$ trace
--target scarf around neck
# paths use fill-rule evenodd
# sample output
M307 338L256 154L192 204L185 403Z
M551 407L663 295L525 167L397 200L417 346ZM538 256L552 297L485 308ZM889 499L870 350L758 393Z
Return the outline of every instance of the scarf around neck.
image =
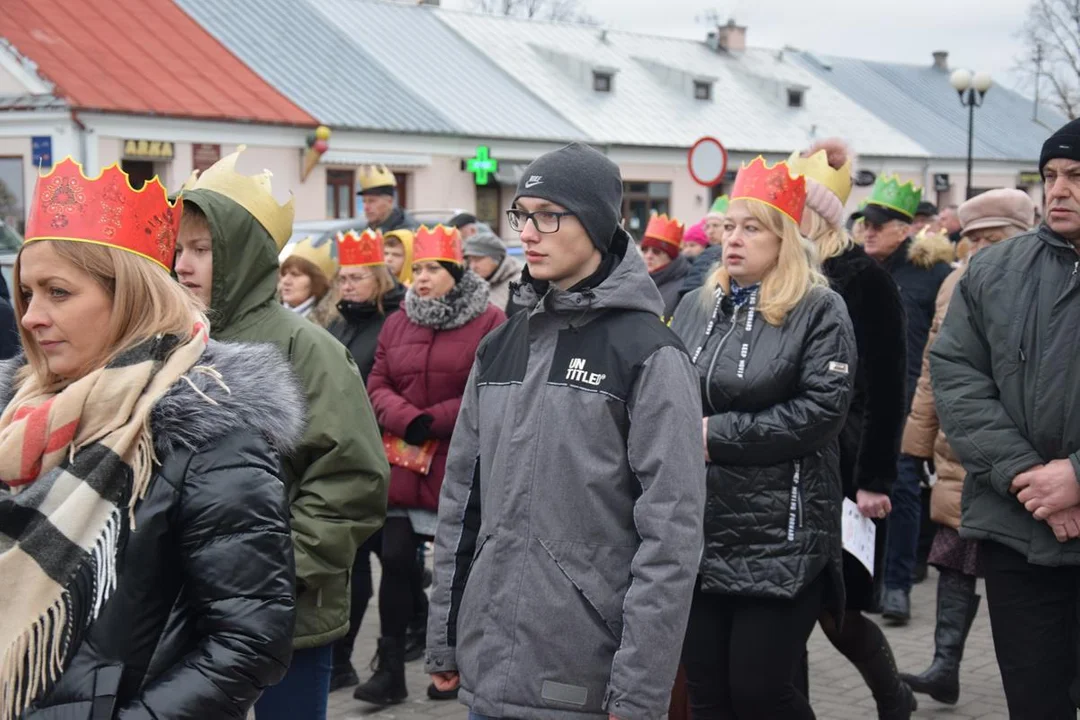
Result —
M149 418L154 405L171 387L193 369L220 379L212 368L196 366L208 343L208 322L197 317L191 337L158 336L125 351L107 365L69 383L43 387L32 374L23 382L0 417L0 575L6 586L0 593L0 720L13 720L47 693L63 671L72 651L98 616L117 585L117 561L126 527L134 528L134 506L147 493L156 460Z
M445 296L438 298L421 298L411 287L406 294L404 309L409 320L418 325L436 330L448 330L462 327L481 315L487 308L490 303L490 289L488 283L469 269L464 272L461 280Z

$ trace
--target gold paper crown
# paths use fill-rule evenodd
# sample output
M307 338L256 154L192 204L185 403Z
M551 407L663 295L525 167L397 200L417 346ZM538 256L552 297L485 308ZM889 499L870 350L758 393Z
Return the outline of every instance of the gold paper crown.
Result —
M314 243L314 237L309 236L295 244L293 251L285 258L297 257L308 261L315 265L324 274L327 279L332 281L338 270L338 264L332 253L331 247L335 244L332 239L317 246Z
M386 188L384 187L396 188L397 182L393 173L384 165L367 165L360 168L358 175L361 191L362 192L377 188Z
M828 162L827 151L823 149L812 154L808 157L804 157L797 151L790 156L787 163L793 175L801 175L822 185L835 195L842 203L846 203L850 195L852 187L851 160L847 159L842 167L838 169L832 168Z
M221 159L201 174L196 170L184 185L182 190L209 190L225 196L247 210L273 238L280 253L291 235L294 216L294 198L290 195L289 201L283 205L279 204L272 195L271 180L272 174L269 170L250 176L239 174L236 170L236 164L240 154L247 148L241 144L235 152Z

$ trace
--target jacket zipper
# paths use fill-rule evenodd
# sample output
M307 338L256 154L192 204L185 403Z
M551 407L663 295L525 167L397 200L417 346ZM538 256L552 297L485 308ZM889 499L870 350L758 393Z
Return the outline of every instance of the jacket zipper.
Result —
M794 471L792 479L791 492L787 533L787 540L792 543L795 539L795 530L803 528L803 511L801 487L801 462L796 460L794 464Z
M710 361L706 378L706 398L709 404L711 410L714 414L718 412L711 398L711 385L710 381L713 374L719 353L722 349L726 341L734 331L738 324L738 309L733 314L731 322L731 326L725 334L720 339Z

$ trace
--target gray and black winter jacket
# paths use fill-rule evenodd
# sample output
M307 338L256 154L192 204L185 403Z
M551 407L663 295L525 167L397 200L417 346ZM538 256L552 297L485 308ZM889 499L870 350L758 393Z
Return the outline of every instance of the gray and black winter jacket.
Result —
M704 416L709 417L705 550L701 567L701 590L708 593L787 599L794 597L826 570L830 578L829 608L840 615L843 608L841 529L842 482L840 473L838 440L850 402L857 359L855 336L843 300L832 290L817 286L788 315L781 326L770 325L758 314L751 333L746 333L748 305L726 305L697 360ZM693 353L701 345L715 305L712 297L703 300L704 287L688 294L677 308L671 327ZM748 344L743 377L738 377L744 341Z
M441 494L428 634L428 671L460 671L462 700L479 714L528 720L596 718L611 713L624 720L658 720L666 715L701 549L704 473L698 381L682 344L660 320L661 299L625 232L618 230L613 250L620 259L606 279L594 288L575 292L550 288L540 298L529 283L516 289L527 308L489 335L479 349L460 410Z
M1030 563L1047 566L1080 565L1080 540L1058 543L1047 523L1037 521L1009 491L1015 475L1052 460L1068 458L1080 479L1080 288L1080 257L1071 243L1045 226L979 252L959 281L939 335L930 353L931 376L940 424L968 473L963 489L962 537L999 542L1026 556Z

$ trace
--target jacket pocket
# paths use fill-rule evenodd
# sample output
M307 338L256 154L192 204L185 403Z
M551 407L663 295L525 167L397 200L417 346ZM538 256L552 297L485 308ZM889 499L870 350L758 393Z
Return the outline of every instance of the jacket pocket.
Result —
M630 564L637 547L602 545L569 541L532 539L528 545L513 634L515 647L513 665L509 670L504 702L511 705L584 713L602 713L603 695L610 680L611 666L622 639L622 606L630 584Z

